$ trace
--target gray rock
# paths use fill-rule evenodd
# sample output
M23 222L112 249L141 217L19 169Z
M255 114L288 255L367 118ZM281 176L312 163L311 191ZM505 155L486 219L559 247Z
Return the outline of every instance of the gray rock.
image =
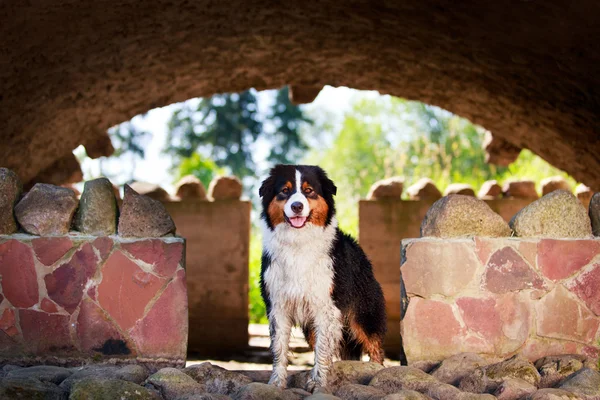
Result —
M182 200L207 200L207 196L205 187L199 179L192 175L188 175L181 178L176 185L176 196Z
M447 196L451 194L456 194L468 196L475 196L475 194L474 190L471 185L467 184L455 183L448 185L444 192L444 196Z
M19 202L15 208L15 214L18 221L25 232L35 235L46 236L53 236L64 235L68 233L70 228L72 219L78 204L75 193L69 189L47 184L37 183Z
M181 397L199 394L203 394L207 392L205 386L197 382L192 378L178 369L174 368L163 368L147 378L146 383L156 388L166 400L176 399Z
M443 238L460 237L484 236L491 237L506 237L511 235L511 230L501 216L497 214L483 201L471 196L457 195L449 195L435 202L427 212L421 224L421 237L439 237Z
M73 384L69 400L160 400L160 397L155 393L141 386L131 382L117 379L87 379L78 381Z
M569 238L586 238L592 236L592 232L590 220L588 214L577 198L570 192L563 190L557 190L537 200L527 206L517 213L510 221L510 225L516 236L521 237Z
M66 400L68 397L68 393L54 384L47 382L42 382L33 378L11 378L5 377L0 382L0 399L5 400L21 400L25 399L30 400Z
M539 372L541 377L540 386L542 388L549 388L553 387L568 376L577 371L585 367L589 367L593 364L585 356L574 354L566 354L568 355L549 356L539 359L534 363Z
M317 393L305 398L305 400L342 400L341 398L330 394L324 393Z
M6 168L0 168L0 235L5 235L15 233L18 229L14 214L14 208L21 194L22 188L22 184L16 174L12 171Z
M541 389L526 398L528 400L585 400L580 396L565 390L560 389L548 388L544 388L546 389Z
M521 379L510 378L505 380L501 383L493 394L497 399L502 400L518 400L528 396L536 392L537 391L537 387Z
M149 374L147 369L140 365L134 364L130 364L119 368L114 371L115 378L128 381L135 383L140 384L146 380Z
M158 201L139 194L126 184L124 190L124 197L118 227L119 236L126 237L160 237L171 233L175 233L175 225L171 217L166 210L163 204Z
M478 193L478 198L485 200L490 200L499 198L502 194L502 188L496 180L490 180L485 182L484 182L480 189Z
M246 376L240 373L233 372L217 366L213 366L209 361L201 364L193 365L184 369L183 372L191 377L196 381L204 385L208 393L216 393L226 395L230 395L236 392L242 387L252 382L252 380Z
M564 178L560 176L555 176L546 178L541 181L542 192L542 196L543 196L556 190L562 190L571 191L572 189L568 182Z
M594 194L591 198L589 205L589 217L591 221L592 230L594 236L600 236L600 192Z
M335 395L342 399L363 400L379 400L386 396L386 393L380 390L373 387L357 384L347 384L340 387L335 391Z
M167 202L171 200L171 198L167 191L158 185L146 182L136 181L138 182L132 182L130 186L133 190L140 194L161 202Z
M528 180L524 180L520 181L509 181L504 183L503 189L503 193L505 197L513 197L529 199L536 199L539 197L537 192L535 188L535 182Z
M382 365L370 362L350 361L342 361L334 362L329 371L327 379L327 387L334 391L340 386L351 383L361 384L365 385L369 383L376 373L384 368ZM311 371L302 371L288 377L288 387L299 388L306 389Z
M214 200L237 200L241 198L242 192L242 183L237 177L233 176L222 176L216 178L212 180L209 186L209 197Z
M74 228L78 231L87 234L97 236L106 236L115 234L117 229L117 204L112 185L108 179L104 178L101 178L85 182L84 189L79 202L79 206L75 215L74 222Z
M232 395L233 400L289 400L300 399L300 396L290 391L285 392L276 386L267 384L254 382L240 388L241 389Z
M32 378L37 379L43 382L49 382L57 385L73 374L70 370L66 368L54 366L34 366L32 367L15 369L8 372L6 376L9 378Z
M418 200L429 201L433 202L438 200L442 198L442 194L430 178L422 178L414 184L407 188L406 192L411 200Z
M225 395L209 393L202 393L204 394L200 394L184 395L183 397L179 397L175 400L231 400L231 397Z
M489 393L494 392L503 381L510 378L518 378L538 388L541 379L540 375L534 365L527 360L519 356L514 356L504 361L478 368L460 381L459 388L465 392L480 393Z
M438 368L431 372L431 375L441 382L457 386L463 378L471 373L479 367L487 365L489 363L480 356L474 353L461 353L445 359Z
M454 386L444 383L437 383L428 386L424 393L426 395L435 400L461 400L464 393L462 392Z
M558 387L559 388L579 395L586 396L596 399L600 399L600 373L590 368L583 368L567 377Z
M402 194L404 181L404 177L392 177L390 178L384 179L376 182L372 185L366 198L375 200L385 198L400 199Z
M382 398L382 400L430 400L431 398L419 392L411 390L401 390L393 394L389 394Z
M421 392L425 392L430 384L437 384L441 383L437 379L418 369L404 366L398 366L383 369L376 374L370 382L369 385L383 391L388 394L394 393L400 390L413 390Z
M68 391L72 388L73 384L81 380L90 379L119 379L128 381L139 384L143 382L148 375L148 371L144 367L137 365L115 366L117 365L99 365L92 364L81 367L73 368L70 369L72 374L61 383L60 387Z
M429 373L439 366L441 363L440 361L427 360L423 360L419 361L415 361L408 366L419 369L427 373Z

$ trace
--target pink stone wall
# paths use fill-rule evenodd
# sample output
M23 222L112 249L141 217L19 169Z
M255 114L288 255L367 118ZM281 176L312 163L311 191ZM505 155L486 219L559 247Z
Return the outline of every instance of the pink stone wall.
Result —
M74 364L90 358L99 361L136 359L150 364L180 366L185 364L188 331L186 278L183 256L186 242L180 238L164 238L131 240L118 237L92 237L88 236L38 237L26 235L0 236L0 361L21 362L29 361Z
M441 359L462 352L475 352L492 359L502 359L519 352L533 361L547 355L573 353L583 354L597 360L600 353L600 239L568 240L500 238L482 238L445 240L425 238L404 240L402 244L404 255L401 270L409 302L401 327L405 349L409 362Z
M359 205L359 242L372 262L376 278L382 286L386 300L388 323L388 330L384 343L387 354L395 358L399 355L401 343L399 326L401 314L400 299L400 275L398 267L401 261L400 250L400 244L403 239L420 237L420 224L427 211L433 202L429 201L410 201L389 199L376 200L360 200ZM522 208L529 204L533 200L514 198L485 201L490 207L507 221Z

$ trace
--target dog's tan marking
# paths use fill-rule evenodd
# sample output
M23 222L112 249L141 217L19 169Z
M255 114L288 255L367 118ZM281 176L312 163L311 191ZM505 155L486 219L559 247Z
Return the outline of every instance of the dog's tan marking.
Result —
M285 222L284 213L284 209L286 200L278 200L276 195L270 203L267 211L271 222L274 227L281 223ZM288 181L281 189L285 188L292 189L292 183Z
M327 216L329 209L327 204L324 198L318 195L316 199L311 198L307 198L310 207L311 213L310 221L315 225L320 226L326 226Z
M360 325L356 322L354 314L352 313L348 316L349 322L350 330L354 339L358 341L362 345L363 349L368 355L371 362L375 362L383 365L384 357L384 352L382 346L383 338L376 334L368 335Z

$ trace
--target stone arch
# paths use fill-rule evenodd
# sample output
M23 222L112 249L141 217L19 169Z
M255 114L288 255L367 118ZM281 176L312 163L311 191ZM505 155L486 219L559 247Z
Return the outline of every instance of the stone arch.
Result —
M456 2L433 0L417 2L355 1L220 1L162 0L149 3L139 0L104 1L46 0L33 2L9 0L0 4L0 118L2 122L0 160L26 181L82 143L95 155L110 153L112 147L106 140L106 129L148 109L193 97L256 88L260 90L290 84L300 93L310 93L326 84L374 90L437 105L468 118L492 131L500 148L528 148L598 191L600 187L600 133L597 122L600 107L600 53L598 44L600 3L590 0L572 3L556 0L544 2Z

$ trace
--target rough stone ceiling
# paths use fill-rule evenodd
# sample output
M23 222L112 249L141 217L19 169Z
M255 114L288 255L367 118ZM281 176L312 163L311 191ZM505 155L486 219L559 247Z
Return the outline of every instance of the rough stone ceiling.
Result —
M600 129L597 120L600 110L600 2L592 0L560 1L451 2L438 0L412 1L212 1L200 0L142 1L8 0L0 3L0 114L1 128L0 157L1 165L14 169L25 182L82 143L98 152L107 128L152 108L198 96L256 88L260 90L291 84L300 87L347 86L359 89L373 89L443 107L491 130L496 138L514 146L528 148L598 191L600 187Z

